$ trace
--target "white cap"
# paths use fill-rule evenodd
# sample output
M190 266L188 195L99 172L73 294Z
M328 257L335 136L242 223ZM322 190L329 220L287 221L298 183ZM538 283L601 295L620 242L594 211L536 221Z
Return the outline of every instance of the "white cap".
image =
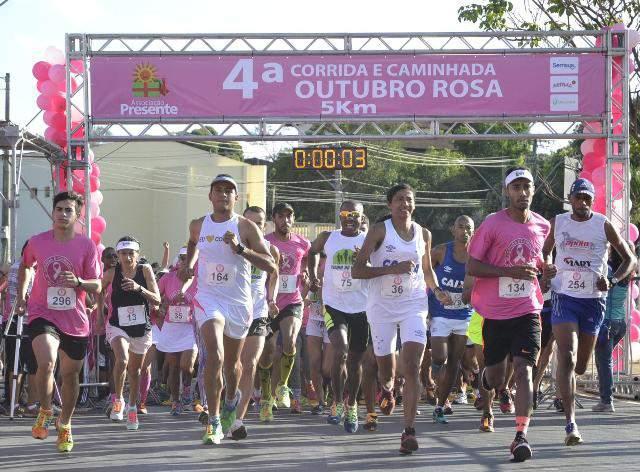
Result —
M138 251L139 253L140 248L139 244L137 242L133 241L121 241L117 243L116 247L116 251L127 250L131 250Z
M534 182L533 176L529 170L525 169L516 169L506 176L505 181L505 186L508 186L512 182L517 179L523 178L529 180L530 182Z

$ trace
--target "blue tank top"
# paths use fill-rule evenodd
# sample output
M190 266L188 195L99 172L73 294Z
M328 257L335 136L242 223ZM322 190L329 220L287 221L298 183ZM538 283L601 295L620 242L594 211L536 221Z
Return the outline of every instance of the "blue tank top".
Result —
M454 242L452 241L447 243L443 262L434 269L439 286L442 290L450 293L454 301L454 305L444 307L437 299L433 293L429 292L429 312L432 317L441 317L450 319L465 320L471 319L472 309L469 305L463 305L461 299L465 274L465 264L458 262L454 259Z

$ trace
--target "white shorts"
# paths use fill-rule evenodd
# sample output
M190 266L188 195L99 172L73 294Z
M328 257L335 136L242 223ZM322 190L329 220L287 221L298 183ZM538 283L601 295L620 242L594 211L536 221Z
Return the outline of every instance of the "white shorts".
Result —
M131 337L124 331L121 328L113 326L109 323L107 323L105 333L107 341L110 345L116 337L123 337L129 344L129 351L143 356L152 345L152 331L147 331L143 337Z
M466 337L469 324L469 320L452 319L441 317L433 317L430 322L430 329L431 337L447 337L451 334L464 336Z
M152 344L156 346L160 338L161 330L157 325L153 324L152 325L152 331L151 329L152 337Z
M252 320L252 307L249 308L242 305L233 305L211 301L208 305L206 312L199 304L195 304L195 316L197 324L200 329L206 321L214 319L224 319L224 335L236 339L242 339L247 336Z
M159 336L159 339L156 346L159 351L166 353L179 353L197 348L192 323L183 323L165 322Z
M398 321L378 323L369 323L370 327L374 353L377 356L386 356L395 352L396 348L396 340L399 326L402 344L409 342L416 342L426 345L426 312L422 312L405 318L405 319Z
M311 336L323 338L323 343L329 344L330 342L327 329L324 320L316 319L309 319L307 323L306 330L306 335Z

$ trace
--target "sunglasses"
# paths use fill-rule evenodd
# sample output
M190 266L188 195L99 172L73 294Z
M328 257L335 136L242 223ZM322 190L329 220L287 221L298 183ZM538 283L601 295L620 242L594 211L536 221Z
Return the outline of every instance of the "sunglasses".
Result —
M347 218L351 218L356 219L361 217L361 213L357 211L350 211L344 210L339 212L340 217Z

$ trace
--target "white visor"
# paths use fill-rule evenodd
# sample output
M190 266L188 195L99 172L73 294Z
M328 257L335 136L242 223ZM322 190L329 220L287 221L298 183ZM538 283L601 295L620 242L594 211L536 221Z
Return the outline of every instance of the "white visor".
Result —
M179 252L179 255L187 255L187 249L186 247L182 247Z
M139 253L140 248L139 244L137 242L133 241L122 241L118 243L117 242L116 251L127 250L131 250L138 251Z
M530 182L534 182L533 177L529 170L523 169L516 169L509 174L505 179L505 187L509 185L512 182L517 179L523 178L529 180Z

